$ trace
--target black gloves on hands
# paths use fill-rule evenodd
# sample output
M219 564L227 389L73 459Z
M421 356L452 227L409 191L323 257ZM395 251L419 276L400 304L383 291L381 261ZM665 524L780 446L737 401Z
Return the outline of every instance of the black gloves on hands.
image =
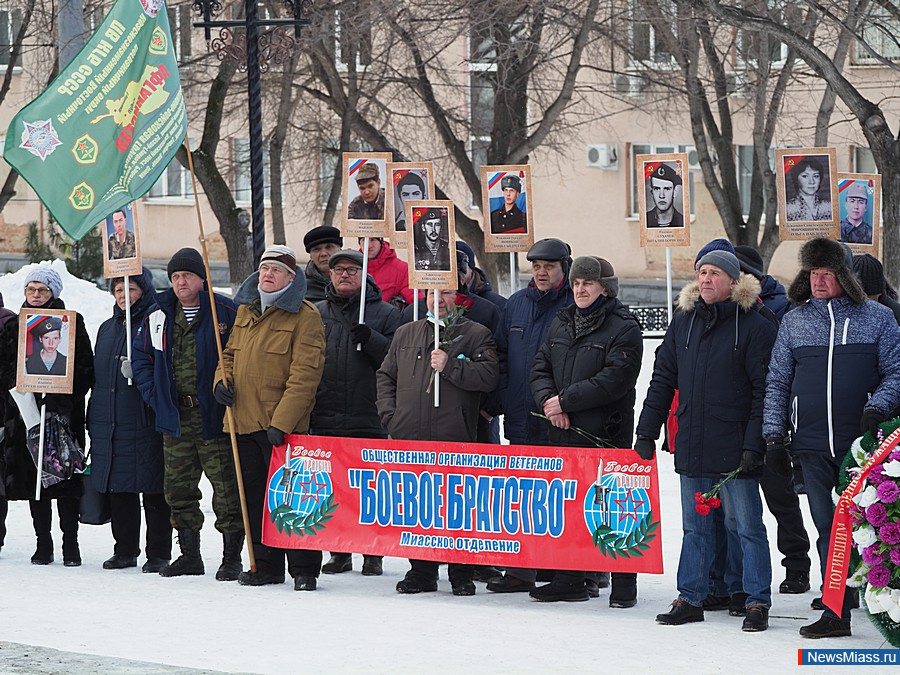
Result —
M885 420L885 415L880 412L880 411L872 409L868 409L863 412L860 424L860 433L863 434L867 431L871 432L874 439L877 434L880 423L881 425Z
M766 440L766 445L765 464L767 468L778 476L786 477L792 474L792 464L783 438L779 437L774 437Z
M633 448L643 460L651 460L655 453L655 441L647 437L638 435L636 439Z
M285 432L282 431L274 427L270 427L267 432L267 437L270 444L274 446L280 446L284 445L285 441Z
M743 473L749 473L756 472L763 467L764 461L764 455L750 450L743 450L741 457L741 461L740 468Z
M371 338L372 332L371 328L364 324L354 324L350 330L351 340L353 344L358 344L365 345L369 340Z
M234 389L232 385L226 385L220 381L214 386L214 397L217 402L225 406L230 407L234 404Z

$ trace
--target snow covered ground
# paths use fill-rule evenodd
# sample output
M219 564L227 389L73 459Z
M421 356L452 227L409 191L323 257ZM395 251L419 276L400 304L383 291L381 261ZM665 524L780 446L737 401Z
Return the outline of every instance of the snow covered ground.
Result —
M401 597L393 589L408 567L403 559L386 559L384 577L361 577L361 557L356 555L354 572L321 578L317 593L295 593L290 585L250 588L213 580L221 552L221 536L214 530L209 487L204 481L202 544L207 573L204 577L167 579L135 570L107 571L100 566L112 553L113 541L108 527L81 526L82 568L64 568L56 524L57 561L46 568L29 564L35 540L27 503L11 502L6 543L0 554L0 641L45 647L105 658L73 660L69 667L39 672L141 672L114 659L126 659L188 668L263 673L324 670L353 673L489 673L606 672L638 669L665 673L785 672L797 667L797 648L889 648L861 611L854 612L853 638L815 642L798 637L798 627L819 617L808 605L817 592L794 596L776 594L784 573L773 543L773 605L768 632L743 634L740 619L708 611L705 623L674 627L656 625L654 619L676 597L675 576L681 536L678 484L670 455L659 455L666 574L639 576L639 605L626 611L608 608L608 591L587 603L536 603L523 594L499 595L488 593L481 584L475 597L452 597L444 571L438 593ZM111 295L65 275L63 297L69 307L84 313L91 335L112 310ZM38 672L19 661L28 650L0 646L0 672ZM9 307L19 306L25 272L0 278L0 288ZM657 341L647 341L638 399L643 401ZM813 550L813 585L819 585L818 564ZM769 517L766 524L774 542L775 522ZM814 531L807 511L808 530Z

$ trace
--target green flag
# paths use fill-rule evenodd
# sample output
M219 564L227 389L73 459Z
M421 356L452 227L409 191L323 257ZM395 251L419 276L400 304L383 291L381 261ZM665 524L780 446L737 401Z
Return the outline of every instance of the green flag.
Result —
M64 231L76 240L81 238L109 214L146 194L172 159L187 134L187 118L167 15L162 0L118 0L92 38L45 91L15 115L7 131L3 157L32 187Z

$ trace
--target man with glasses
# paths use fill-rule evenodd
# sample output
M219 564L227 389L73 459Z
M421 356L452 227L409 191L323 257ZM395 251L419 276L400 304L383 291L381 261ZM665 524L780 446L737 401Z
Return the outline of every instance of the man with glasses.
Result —
M329 263L331 278L326 299L316 304L324 323L326 343L325 368L317 393L311 420L311 432L317 435L364 438L386 438L387 434L381 425L376 404L376 373L386 354L395 331L400 321L400 312L391 305L383 301L380 289L370 275L366 285L365 323L357 323L362 282L363 254L350 250L343 250L331 256ZM322 568L322 573L335 574L352 570L352 553L333 552L330 559ZM382 574L382 556L365 555L362 570L364 576L377 576Z
M283 457L286 434L308 434L310 417L324 365L325 339L320 316L314 305L305 299L306 277L297 266L294 251L287 246L275 245L266 249L261 258L258 270L243 282L235 296L239 311L216 380L214 395L219 402L232 408L234 429L236 433L257 570L241 572L238 580L241 585L258 586L284 583L286 553L295 591L315 591L322 558L322 551L276 549L262 544L262 524L270 461L274 448L279 448Z

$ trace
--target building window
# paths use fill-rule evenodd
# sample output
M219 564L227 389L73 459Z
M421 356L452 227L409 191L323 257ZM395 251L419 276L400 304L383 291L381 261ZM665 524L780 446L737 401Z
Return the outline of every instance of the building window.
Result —
M150 190L147 196L152 199L190 200L194 196L191 178L189 170L182 166L174 157L160 177ZM195 140L191 139L192 146Z
M759 64L763 50L763 42L767 40L768 57L762 59L764 64L778 66L784 64L787 58L788 46L765 32L751 31L738 31L736 45L738 62L750 65ZM786 5L784 0L740 0L743 8L755 14L785 25L800 25L803 19L801 9L795 6Z
M750 210L752 177L754 150L754 146L750 145L738 145L736 148L736 166L738 186L740 194L742 209L742 214L745 216L749 215ZM770 168L774 171L775 155L773 147L768 149L768 159ZM765 208L766 198L765 191L763 191L764 206Z
M21 26L21 11L17 9L10 10L0 10L0 66L9 66L12 49ZM20 59L17 67L21 67L21 59Z
M900 62L900 19L876 9L864 20L860 30L863 40L855 42L852 54L852 63L856 65L882 65L880 61L874 57L866 45L878 55L893 62Z
M637 0L632 0L629 9L629 61L631 67L642 67L667 66L674 63L674 56L666 50L658 36L656 31L646 13L646 8ZM660 2L660 8L666 16L674 17L674 6L669 2Z
M640 173L640 169L635 159L637 155L654 154L688 153L690 163L696 154L693 146L681 145L665 145L631 144L628 160L629 164L631 194L629 199L630 207L630 216L634 218L639 217L639 190L644 188L644 182ZM689 164L687 178L684 183L689 192L691 216L695 213L693 184L695 171L699 171L699 167L693 164Z
M232 159L234 182L234 197L236 203L250 204L252 198L251 181L250 145L249 138L234 138L232 142ZM270 200L269 150L267 145L263 146L263 175L264 201L268 204Z
M333 55L335 65L338 71L346 72L350 63L351 56L355 51L355 71L362 71L372 63L372 38L371 19L368 13L368 4L357 2L342 10L338 9L328 15L323 26L323 33L329 53Z
M174 47L175 55L179 65L184 65L190 58L192 53L191 44L192 17L190 5L186 4L167 6L168 16L172 41Z

